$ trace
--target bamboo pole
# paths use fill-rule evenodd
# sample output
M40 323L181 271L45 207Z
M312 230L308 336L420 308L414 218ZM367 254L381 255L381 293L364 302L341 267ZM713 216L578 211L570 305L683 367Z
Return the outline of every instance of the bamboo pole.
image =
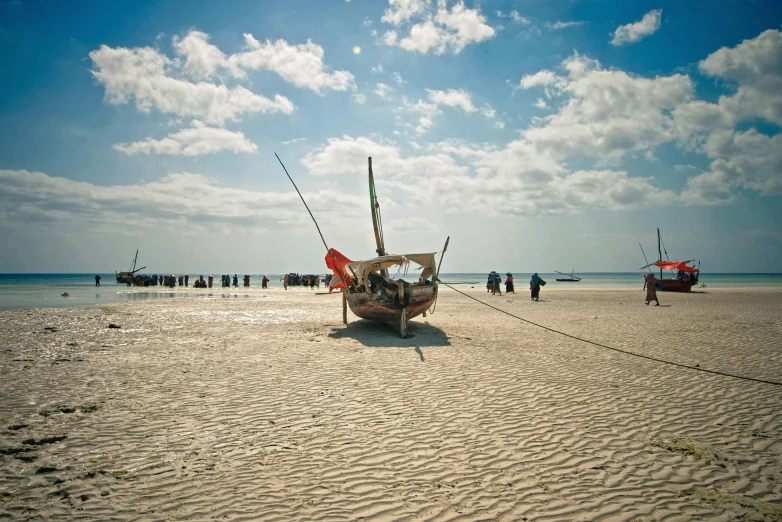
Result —
M346 326L347 324L347 303L346 292L342 293L343 322Z

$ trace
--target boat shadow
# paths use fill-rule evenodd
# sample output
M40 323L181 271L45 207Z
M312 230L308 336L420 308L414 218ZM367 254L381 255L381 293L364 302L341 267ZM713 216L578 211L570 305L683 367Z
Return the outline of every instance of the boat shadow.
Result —
M350 322L347 326L333 329L327 336L333 339L353 339L368 347L395 347L404 348L415 347L418 353L421 347L450 346L450 340L443 330L425 322L409 321L408 326L408 338L401 338L388 326L367 320L360 319Z

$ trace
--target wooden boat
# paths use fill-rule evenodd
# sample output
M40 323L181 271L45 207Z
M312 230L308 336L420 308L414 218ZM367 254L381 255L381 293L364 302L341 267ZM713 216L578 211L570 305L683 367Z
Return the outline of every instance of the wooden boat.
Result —
M647 265L639 269L640 272L648 269L652 266L657 266L660 270L660 278L655 280L656 286L659 291L682 292L690 292L692 287L697 285L699 280L700 269L688 264L696 262L694 260L680 261L662 261L662 241L659 228L657 229L658 243L658 261ZM663 278L663 270L676 271L676 277Z
M326 256L326 264L334 273L329 290L343 289L343 321L347 324L346 306L360 318L387 324L403 338L408 335L408 320L426 313L435 303L438 293L438 278L440 266L436 266L435 252L399 255L388 255L385 248L379 206L375 191L371 158L369 158L369 188L372 217L378 256L354 262L334 249L329 249ZM410 283L404 279L412 264L418 265L420 273L412 275ZM396 266L403 274L403 278L390 279L388 269ZM448 245L448 237L443 252L443 256Z
M136 269L136 265L138 253L138 248L133 261L129 271L115 272L116 282L122 284L127 284L131 282L136 272L138 272L146 268L145 266L140 268Z
M558 271L554 271L559 274L568 276L568 278L556 278L556 281L561 282L577 282L581 281L581 278L573 275L574 271L574 270L569 274L563 273Z

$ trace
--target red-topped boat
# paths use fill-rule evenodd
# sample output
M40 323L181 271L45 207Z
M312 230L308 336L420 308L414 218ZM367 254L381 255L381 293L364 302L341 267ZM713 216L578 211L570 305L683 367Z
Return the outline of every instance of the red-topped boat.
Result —
M689 265L695 263L695 260L679 261L662 260L662 241L659 228L657 229L658 239L658 252L659 260L640 268L639 271L643 271L649 269L653 266L660 268L660 278L655 281L658 290L662 291L681 292L690 292L692 287L698 285L700 273L699 262L697 267ZM663 269L675 273L675 277L663 278Z

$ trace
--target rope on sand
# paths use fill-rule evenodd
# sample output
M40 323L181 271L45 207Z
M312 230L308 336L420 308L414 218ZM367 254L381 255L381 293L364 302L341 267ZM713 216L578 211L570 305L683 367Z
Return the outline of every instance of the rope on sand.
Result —
M782 382L777 382L732 374L674 362L631 352L585 339L556 330L517 316L478 299L466 293L461 291L446 283L439 281L439 283L450 288L460 294L488 307L524 322L551 332L556 333L575 340L580 341L599 347L632 356L691 370L760 383L778 386L782 386Z

